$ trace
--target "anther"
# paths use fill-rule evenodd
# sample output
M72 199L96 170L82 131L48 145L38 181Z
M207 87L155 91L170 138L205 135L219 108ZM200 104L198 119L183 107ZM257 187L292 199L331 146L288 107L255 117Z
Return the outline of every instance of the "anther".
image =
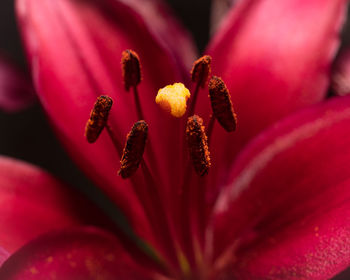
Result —
M205 129L203 125L203 120L199 116L195 115L188 118L186 129L186 135L187 141L190 157L193 163L195 171L198 175L202 176L208 173L209 168L211 164L210 161L210 155L208 146L207 137L205 133Z
M124 179L128 178L134 174L138 168L143 156L145 145L147 140L148 132L148 125L144 120L140 120L134 124L131 130L127 136L126 142L121 160L121 167L118 173Z
M187 101L190 96L189 90L181 83L175 83L175 84L167 86L159 90L156 99L156 103L164 110L168 112L173 116L179 118L185 114L187 106Z
M130 87L134 87L138 85L141 81L141 66L139 57L136 52L135 52L131 50L124 50L122 54L122 58L121 62L122 66L122 72L124 81L125 89L128 91Z
M211 58L209 55L205 55L200 58L194 62L193 67L191 71L191 77L193 82L195 82L199 83L202 88L204 88L206 84L211 71Z
M213 114L218 121L225 130L229 132L236 130L237 120L236 115L234 112L231 100L230 94L225 84L221 78L214 76L210 79L209 86L209 97L210 97Z
M113 102L113 101L110 97L106 96L100 96L95 103L92 112L91 110L90 118L87 122L85 129L85 136L88 142L90 143L94 143L98 138L103 129L107 124L109 112L110 112Z

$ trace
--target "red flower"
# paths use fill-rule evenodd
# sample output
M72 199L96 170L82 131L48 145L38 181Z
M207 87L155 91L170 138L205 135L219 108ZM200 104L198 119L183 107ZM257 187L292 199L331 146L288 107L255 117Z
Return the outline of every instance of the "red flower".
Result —
M0 279L201 279L326 279L346 268L350 261L349 214L349 168L347 162L350 156L347 140L350 133L349 97L322 102L329 83L329 68L338 44L338 34L346 4L346 0L331 0L239 1L209 46L207 52L212 58L212 73L223 78L230 92L238 118L237 132L229 134L218 125L214 126L210 137L211 163L209 174L199 178L194 172L184 148L186 118L175 119L163 112L154 101L158 89L175 82L189 83L188 73L195 56L188 37L160 1L74 0L17 0L17 9L36 88L42 103L60 139L76 161L97 186L104 190L127 217L146 255L128 243L123 244L116 236L98 229L76 227L46 234L17 249L34 237L49 230L84 224L83 220L72 215L83 208L98 214L86 201L83 207L48 175L30 167L5 159L1 160L1 176L11 187L11 192L5 190L4 206L0 207L4 217L1 246L12 254L0 269ZM143 117L148 124L148 139L141 168L129 179L125 180L116 174L120 158L120 147L133 124L140 119L140 109L132 103L138 99L124 89L119 57L124 49L134 49L141 59L143 77L138 89ZM83 136L83 130L92 105L101 93L110 96L115 103L108 117L108 123L114 134L113 142L105 131L95 144L89 144ZM211 110L206 89L199 92L194 110L208 126ZM277 122L281 118L313 103L319 103ZM89 224L96 224L88 213Z

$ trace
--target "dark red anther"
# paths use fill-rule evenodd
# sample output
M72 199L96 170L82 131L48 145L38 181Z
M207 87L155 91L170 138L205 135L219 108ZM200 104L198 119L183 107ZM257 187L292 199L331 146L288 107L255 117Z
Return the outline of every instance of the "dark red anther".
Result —
M103 129L107 124L109 112L110 112L113 102L113 101L110 97L106 96L102 96L98 97L96 102L95 102L93 110L91 112L90 118L87 122L85 129L85 136L88 142L91 143L95 142L98 138Z
M210 161L210 156L209 149L202 118L196 115L188 118L186 129L186 136L190 157L193 163L195 171L198 175L203 176L208 173L211 164Z
M124 50L122 54L122 58L121 62L122 66L122 72L124 81L125 89L128 91L130 87L133 87L138 85L141 81L141 66L139 57L136 52L135 52L131 50Z
M206 84L210 74L211 70L211 58L209 55L205 55L200 58L194 62L191 74L192 81L195 82L199 83L202 88L204 88Z
M138 168L143 156L144 150L146 144L148 133L148 125L144 120L140 120L134 124L131 130L127 136L126 142L121 160L121 167L118 173L124 179L128 178L134 174Z
M209 95L211 102L213 113L215 117L224 129L229 132L234 131L236 128L237 122L236 115L234 112L231 100L230 94L225 84L221 78L214 76L210 79L209 86Z

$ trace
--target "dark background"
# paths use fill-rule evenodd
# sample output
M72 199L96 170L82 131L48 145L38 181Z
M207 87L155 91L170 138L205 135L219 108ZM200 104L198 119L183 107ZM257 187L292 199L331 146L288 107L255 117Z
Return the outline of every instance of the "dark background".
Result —
M90 182L86 180L69 158L55 138L45 118L45 114L41 110L40 105L36 103L32 106L19 113L5 113L0 111L0 154L6 155L25 160L38 165L44 168L63 180L81 189L92 191L93 187ZM199 50L203 50L208 41L209 35L210 0L167 0L184 24L192 33L198 46ZM0 0L0 53L4 54L26 71L26 64L21 45L17 29L14 15L13 0ZM350 279L350 272L345 272L333 279L341 280ZM348 27L344 33L344 42L349 41L347 34Z

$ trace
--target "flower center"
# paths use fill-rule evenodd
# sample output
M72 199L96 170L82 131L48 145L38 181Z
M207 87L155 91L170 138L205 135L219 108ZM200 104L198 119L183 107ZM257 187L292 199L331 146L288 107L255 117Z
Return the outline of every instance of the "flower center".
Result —
M199 91L205 88L211 72L211 57L206 55L195 61L191 73L191 78L195 85L191 102L187 111L187 103L191 95L189 90L181 83L175 83L159 90L155 102L167 113L176 118L180 118L186 115L187 121L184 131L183 143L182 147L187 148L188 158L184 157L186 167L182 185L175 186L173 201L164 201L163 188L152 171L143 159L145 151L150 166L158 164L151 141L147 141L148 137L148 132L152 133L145 120L142 105L139 99L138 88L142 78L140 57L133 50L127 50L122 53L122 70L125 90L133 89L135 105L139 120L133 125L128 135L123 149L119 140L115 136L109 124L108 119L113 103L112 97L104 96L98 97L85 128L85 135L88 142L94 144L105 127L121 159L118 173L122 178L131 180L134 189L149 221L156 240L155 249L169 271L169 279L209 279L211 272L206 264L211 262L205 235L209 216L206 201L206 182L205 178L211 166L209 147L215 119L226 131L230 132L236 130L236 116L233 109L230 95L222 79L214 76L209 81L209 96L213 113L212 113L206 130L202 117L194 114ZM136 171L141 165L142 173ZM197 176L192 176L193 169ZM141 175L142 179L138 179Z

